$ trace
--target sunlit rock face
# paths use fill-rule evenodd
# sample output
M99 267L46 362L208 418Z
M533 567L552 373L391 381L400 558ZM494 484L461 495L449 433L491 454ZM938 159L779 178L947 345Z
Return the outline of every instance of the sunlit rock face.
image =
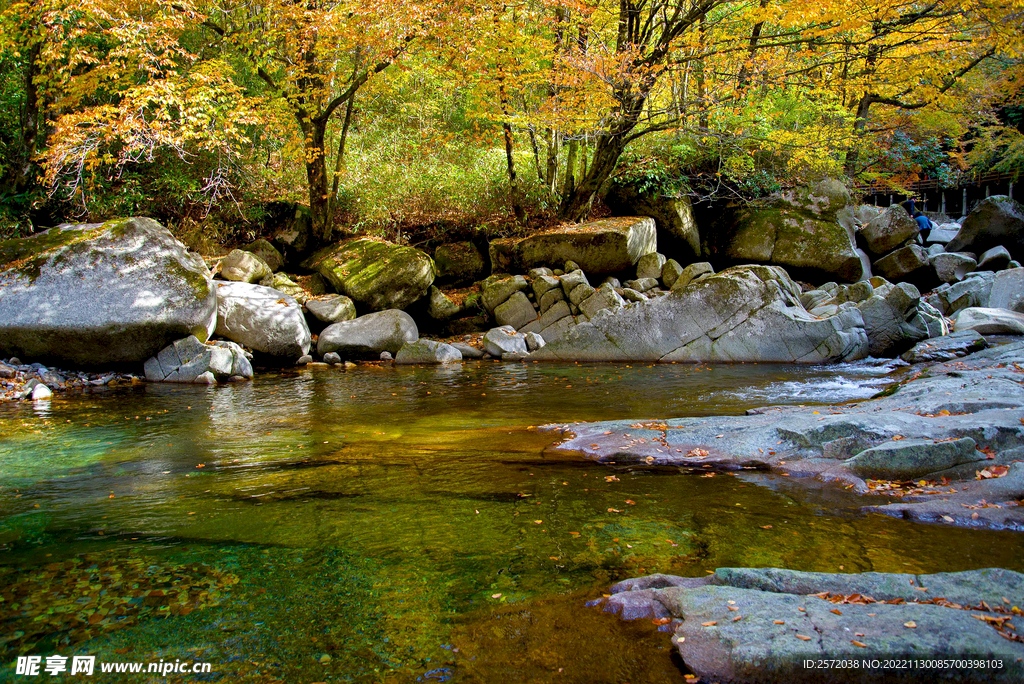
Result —
M175 340L192 334L204 342L212 333L216 322L217 300L209 271L200 257L190 253L162 225L149 218L127 218L100 224L62 225L30 237L0 243L0 343L0 352L34 360L50 360L83 366L142 362Z

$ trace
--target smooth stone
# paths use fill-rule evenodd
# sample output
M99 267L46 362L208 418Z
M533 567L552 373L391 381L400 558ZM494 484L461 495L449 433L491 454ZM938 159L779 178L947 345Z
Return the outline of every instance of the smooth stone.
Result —
M311 334L300 306L294 298L271 288L240 282L219 282L217 286L217 319L216 334L229 339L255 351L273 356L296 359L308 353L311 346Z
M508 238L491 241L491 262L494 270L523 271L539 266L561 267L567 272L579 269L591 274L608 274L623 271L635 265L641 256L657 251L656 223L651 217L618 217L593 221L576 226L547 231L518 239ZM563 264L572 261L576 268L564 268Z
M930 262L936 273L937 278L943 283L950 283L962 281L966 274L976 269L978 265L977 261L967 255L959 253L942 252L929 257Z
M565 301L566 296L562 288L558 287L548 291L540 298L540 310L543 315L560 301Z
M503 358L506 354L513 353L527 354L528 350L525 339L525 335L508 326L492 328L483 337L484 350L494 357Z
M427 314L436 321L447 321L457 316L460 312L460 308L451 299L435 286L432 285L429 291Z
M427 293L434 279L435 271L434 261L427 254L416 248L365 238L353 238L323 249L304 263L306 267L317 272L328 281L335 291L352 299L356 304L372 311L404 309Z
M493 314L498 307L509 299L514 294L527 288L529 284L525 277L520 276L506 277L494 280L488 279L482 289L481 300L486 310Z
M954 318L954 330L959 331L971 329L986 335L1024 335L1024 314L1002 309L979 307L971 307L959 311Z
M166 228L150 218L128 218L97 224L61 225L26 238L0 241L0 354L54 361L76 367L110 364L140 364L176 339L193 334L205 341L212 335L217 317L217 297L209 271L201 257L190 253Z
M395 356L395 363L400 365L419 364L437 364L460 363L464 359L461 353L454 345L432 340L421 339L404 345Z
M962 438L951 441L936 441L924 439L906 439L894 441L864 450L845 463L857 477L898 481L913 480L963 464L986 459L985 455L978 451L976 442L970 438Z
M999 271L1007 267L1012 259L1009 251L1004 247L1000 245L987 250L979 256L977 266L978 270Z
M641 256L637 263L636 268L637 280L648 278L656 280L661 278L662 274L662 269L667 260L665 255L656 252Z
M283 256L278 249L273 246L268 240L260 238L241 248L243 250L254 254L267 265L272 272L276 272L282 268L284 264L284 260Z
M858 234L863 241L867 252L874 257L880 257L897 249L919 234L919 228L916 222L900 204L895 204L882 211L880 215L870 221L859 230Z
M323 355L322 360L324 363L332 365L342 363L342 358L338 353L334 352L329 352Z
M379 356L379 360L385 362L390 362L394 360L392 354L387 351L382 351Z
M356 318L356 308L351 299L343 295L327 295L321 297L307 300L304 305L306 310L322 323L328 324L349 320Z
M929 266L928 256L924 249L915 244L909 244L894 251L875 261L872 269L879 275L892 282L913 278L921 274L921 272Z
M224 279L237 282L256 283L273 274L272 269L256 254L238 249L234 249L220 261L219 275Z
M586 299L579 303L579 307L581 314L592 320L601 312L608 310L613 311L624 307L626 303L624 299L617 294L613 289L607 289L602 287Z
M683 271L683 267L674 259L668 259L662 269L662 282L666 288L671 289Z
M525 339L528 351L533 352L543 347L546 343L543 337L538 332L527 332Z
M1001 271L994 278L988 304L991 308L1001 308L1024 314L1024 268L1014 268Z
M673 292L680 290L701 277L707 275L713 275L715 272L712 266L709 262L696 262L685 267L675 281L671 288Z
M649 291L658 287L658 281L653 278L640 278L632 280L628 280L624 283L625 287L635 290L642 293Z
M464 359L481 359L484 355L484 351L469 344L458 342L453 342L451 345L461 353Z
M644 294L628 287L626 288L622 288L619 292L620 296L625 300L631 302L640 302L645 301L649 298Z
M524 326L538 317L538 313L526 295L521 291L517 291L494 310L495 319L499 326L509 325L517 329Z
M956 236L946 245L947 252L967 251L980 254L994 247L1004 246L1015 259L1024 258L1024 206L1004 194L985 198L968 214Z
M320 335L317 350L321 356L329 352L334 351L346 356L356 355L377 359L384 350L395 355L404 344L419 340L418 329L412 317L402 311L393 309L369 314L352 320L335 323L327 327Z
M31 400L41 400L50 399L52 396L52 392L47 385L41 383L32 388L31 394Z
M305 365L315 362L312 356L307 354L301 357L296 361L296 365L299 366Z

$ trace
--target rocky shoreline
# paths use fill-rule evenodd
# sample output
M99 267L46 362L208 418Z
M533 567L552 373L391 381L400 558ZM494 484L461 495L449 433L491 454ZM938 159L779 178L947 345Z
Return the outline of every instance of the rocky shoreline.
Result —
M701 470L765 470L793 478L809 478L880 497L880 502L865 510L926 522L972 527L1024 531L1024 363L1024 342L1014 341L947 361L915 366L908 378L876 398L834 406L765 408L740 416L613 421L547 427L566 431L570 437L555 447L609 463L683 466Z
M834 574L767 568L720 568L712 575L695 578L655 575L619 582L606 597L589 603L629 620L648 619L673 634L672 641L684 663L702 682L724 684L768 683L867 682L1020 682L1024 676L1024 640L1011 621L1020 619L1024 598L1024 574L998 569L924 575L878 573Z

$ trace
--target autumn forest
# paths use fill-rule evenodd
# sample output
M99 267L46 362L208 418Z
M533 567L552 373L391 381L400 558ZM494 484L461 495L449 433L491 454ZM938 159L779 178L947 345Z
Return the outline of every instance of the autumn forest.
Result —
M602 190L610 182L699 198L761 196L796 182L834 176L898 189L919 178L950 180L968 173L1018 169L1024 156L1021 0L827 0L531 0L503 2L472 0L335 0L235 2L228 0L5 0L0 3L0 230L4 236L23 235L60 221L147 214L176 229L226 242L256 232L269 207L282 201L307 204L320 242L354 231L400 240L403 231L460 226L516 227L582 219L600 209Z

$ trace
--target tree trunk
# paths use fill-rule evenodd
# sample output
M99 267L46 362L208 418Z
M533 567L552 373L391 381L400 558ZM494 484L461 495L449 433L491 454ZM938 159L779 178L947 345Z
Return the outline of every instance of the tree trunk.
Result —
M304 122L300 119L304 134L304 144L306 159L306 166L313 234L314 238L319 245L329 244L333 235L333 223L324 150L326 123L318 120Z
M35 184L36 172L35 155L38 148L43 106L35 80L38 73L42 41L36 40L25 56L26 61L24 83L25 102L22 115L20 157L17 161L14 173L14 187L16 191L23 191Z
M584 219L589 212L597 192L614 170L624 148L623 139L627 133L613 135L606 135L599 138L595 150L592 162L573 192L564 196L558 211L559 217L565 220L578 222Z
M335 162L334 174L331 191L329 199L329 213L332 217L335 212L346 143L352 119L355 99L354 93L348 102L339 142L337 154Z
M502 126L504 137L507 169L510 180L510 198L515 216L518 222L523 223L526 219L514 164L513 149L513 137L510 123L504 122Z
M866 127L867 120L870 106L873 102L873 97L871 93L865 92L858 102L854 125L854 146L847 154L844 169L845 175L852 177L856 175L859 161L860 153L859 149L856 145L856 140Z

